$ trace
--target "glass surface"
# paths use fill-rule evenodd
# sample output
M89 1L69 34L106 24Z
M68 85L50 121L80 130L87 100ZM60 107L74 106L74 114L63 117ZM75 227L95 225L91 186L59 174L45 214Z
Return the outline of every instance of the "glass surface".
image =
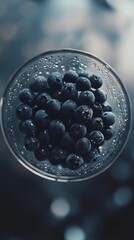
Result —
M27 62L14 73L10 79L2 99L1 100L1 120L2 130L7 144L17 160L29 170L38 175L45 178L58 181L76 181L90 178L99 174L108 168L118 157L124 147L129 133L130 125L130 105L127 93L120 79L110 66L97 57L85 52L71 49L64 49L62 50L48 51L37 56ZM111 105L116 117L116 121L114 125L115 132L114 137L104 143L102 147L100 147L100 155L96 161L83 164L78 170L71 170L58 165L56 166L50 163L49 159L44 161L40 162L35 158L33 153L26 150L23 144L23 135L18 128L18 120L15 114L16 106L20 103L19 98L19 92L30 84L35 76L40 75L47 76L54 71L58 71L64 74L67 70L73 70L77 72L86 72L99 75L103 80L102 90L106 91L108 97L107 102Z

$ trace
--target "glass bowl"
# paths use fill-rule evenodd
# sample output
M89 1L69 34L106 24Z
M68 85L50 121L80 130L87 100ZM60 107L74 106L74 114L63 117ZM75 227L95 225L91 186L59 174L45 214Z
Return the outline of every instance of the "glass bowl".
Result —
M127 93L119 77L109 65L97 57L91 54L82 51L70 49L63 49L61 50L47 51L31 59L18 69L11 77L1 100L1 119L2 131L7 144L15 158L26 168L39 176L44 178L63 182L72 181L78 181L91 178L101 173L109 167L118 157L124 147L129 134L130 124L130 105ZM70 70L78 72L85 72L99 75L103 80L102 90L104 90L107 94L107 101L112 107L113 111L116 116L116 120L114 126L115 132L114 137L107 141L100 148L100 153L96 161L90 161L87 163L82 164L80 168L76 170L69 169L60 165L53 165L48 159L44 161L38 161L32 152L26 150L23 141L24 137L18 128L18 120L15 113L16 107L20 102L18 95L22 89L27 87L32 81L35 76L42 75L46 77L52 72L57 71L63 74Z

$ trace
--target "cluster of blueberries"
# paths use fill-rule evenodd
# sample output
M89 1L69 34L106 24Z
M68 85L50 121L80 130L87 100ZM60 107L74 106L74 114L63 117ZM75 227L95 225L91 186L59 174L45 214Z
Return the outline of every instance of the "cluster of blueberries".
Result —
M56 165L60 164L64 167L74 170L78 169L85 162L95 161L99 155L99 147L105 143L103 142L112 138L114 134L114 129L112 125L115 123L115 114L113 113L111 105L107 101L107 93L99 88L103 85L103 81L101 77L93 74L91 75L85 72L80 72L80 73L70 70L63 75L59 72L53 72L46 77L40 75L35 77L28 87L23 89L19 94L20 103L16 109L16 114L19 120L19 124L18 127L21 133L25 134L24 141L24 146L29 151L33 151L35 156L38 161L43 161L47 159L53 164Z

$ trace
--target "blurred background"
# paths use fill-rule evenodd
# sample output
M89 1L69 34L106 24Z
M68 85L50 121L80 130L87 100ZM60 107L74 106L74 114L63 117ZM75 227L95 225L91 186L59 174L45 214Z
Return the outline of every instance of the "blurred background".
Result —
M133 141L134 129L132 120L132 125L128 142L122 153L116 162L106 171L100 175L92 179L76 183L58 183L42 179L29 172L13 158L0 133L0 240L110 240L134 240L134 152ZM0 0L0 97L1 97L11 74L21 65L26 61L38 54L47 50L61 48L74 48L87 51L101 58L110 64L116 71L122 80L129 94L132 105L132 113L134 113L133 100L134 102L134 92L133 88L134 76L134 62L133 58L134 50L134 0L128 0L62 0Z

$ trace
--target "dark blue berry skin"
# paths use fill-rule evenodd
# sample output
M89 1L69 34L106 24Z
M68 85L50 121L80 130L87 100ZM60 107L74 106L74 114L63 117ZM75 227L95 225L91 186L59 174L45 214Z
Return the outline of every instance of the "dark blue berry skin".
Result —
M95 131L91 131L88 135L89 136L87 136L89 140L90 140L93 147L98 147L102 145L103 145L104 141L104 135L102 134L103 133L97 130L93 130Z
M19 124L19 129L22 133L28 135L26 136L31 136L36 134L37 130L35 125L32 120L33 119L27 119L29 120L21 121Z
M45 147L49 145L51 141L51 138L48 130L46 129L42 131L39 135L39 137L40 145Z
M69 169L74 170L76 170L80 168L83 163L84 165L84 161L82 157L82 156L79 155L74 153L70 153L72 154L69 154L66 160L66 165Z
M77 123L75 123L71 126L70 131L70 132L73 137L78 139L84 137L87 133L87 129L85 125Z
M114 124L115 122L115 114L112 112L104 112L101 117L102 117L103 121L105 126L109 126Z
M79 105L85 105L92 106L93 105L95 101L95 97L93 93L90 91L82 91L79 95L77 99Z
M69 132L65 132L65 133L61 139L60 143L63 148L67 149L71 149L74 145L75 141L74 140L70 134Z
M50 160L53 164L56 164L54 165L60 164L64 165L65 163L65 162L67 155L67 151L61 147L56 147L55 149L54 147L51 153Z
M98 90L94 91L94 95L95 95L96 102L103 104L107 99L107 93L104 91L100 89L96 89Z
M58 99L56 100L61 101L62 100L62 96L61 91L56 91L58 92L53 92L51 95L51 97L54 99Z
M24 88L19 94L19 98L21 102L31 106L33 104L34 100L34 95L29 88Z
M62 96L62 98L65 102L65 100L70 100L68 99L73 100L75 101L77 97L77 91L75 85L76 84L70 83L65 83L63 87L62 88L61 92Z
M97 89L101 87L103 83L102 78L100 76L96 75L91 75L89 78L89 79L91 83L92 88Z
M19 104L16 109L16 114L19 119L23 120L30 119L32 116L32 109L29 105L23 104Z
M85 162L87 163L94 162L99 158L100 154L97 148L93 148L93 146L88 153L84 155Z
M78 73L74 72L76 71L69 70L69 71L65 73L63 80L63 81L72 83L76 83L76 81L78 77Z
M79 77L84 77L89 78L89 73L85 72L80 72L78 73Z
M90 128L93 130L102 130L103 128L103 121L101 117L93 117L91 120L90 124Z
M44 109L46 105L46 104L51 98L49 94L47 93L40 93L36 96L35 101L35 105L37 105L39 107Z
M25 148L29 151L37 151L35 150L39 149L40 144L38 139L35 137L30 137L26 136L24 139L24 144Z
M114 128L111 127L105 128L104 127L103 132L102 130L105 140L107 140L111 139L114 135L115 131Z
M29 87L30 87L30 88L33 92L37 92L46 91L48 88L48 84L47 79L43 76L38 76L34 78L33 83L32 81Z
M81 123L88 123L91 119L93 115L93 111L91 107L90 109L90 107L86 105L83 105L79 106L76 110L75 115L76 121L77 121Z
M49 130L51 134L58 137L59 135L59 137L63 135L65 132L65 126L63 122L57 119L56 119L52 121L51 121L49 126Z
M38 129L44 129L48 127L50 121L50 117L48 115L45 110L39 110L35 113L34 120L35 124Z
M46 108L45 108L47 113L51 115L53 115L57 114L60 110L61 106L60 102L56 99L50 99L46 104Z
M77 153L84 154L88 152L89 152L89 151L91 148L91 142L89 141L90 140L85 137L80 139L75 143L75 149Z
M47 150L43 148L40 148L35 151L34 152L35 158L39 161L44 161L48 159L49 153L48 155L48 150Z
M62 106L61 110L64 115L68 117L69 117L73 116L77 107L77 104L72 100L69 100L65 101L62 105Z
M81 91L85 91L90 89L91 85L91 84L90 80L86 77L78 77L76 82L76 86L77 90Z
M106 112L112 112L112 106L111 105L107 103L108 104L102 105L102 108L105 113Z
M98 117L102 115L103 111L102 105L98 103L95 103L92 107L94 117Z
M61 73L57 72L52 72L48 77L48 83L51 90L54 91L60 90L62 87L63 81L63 77Z

